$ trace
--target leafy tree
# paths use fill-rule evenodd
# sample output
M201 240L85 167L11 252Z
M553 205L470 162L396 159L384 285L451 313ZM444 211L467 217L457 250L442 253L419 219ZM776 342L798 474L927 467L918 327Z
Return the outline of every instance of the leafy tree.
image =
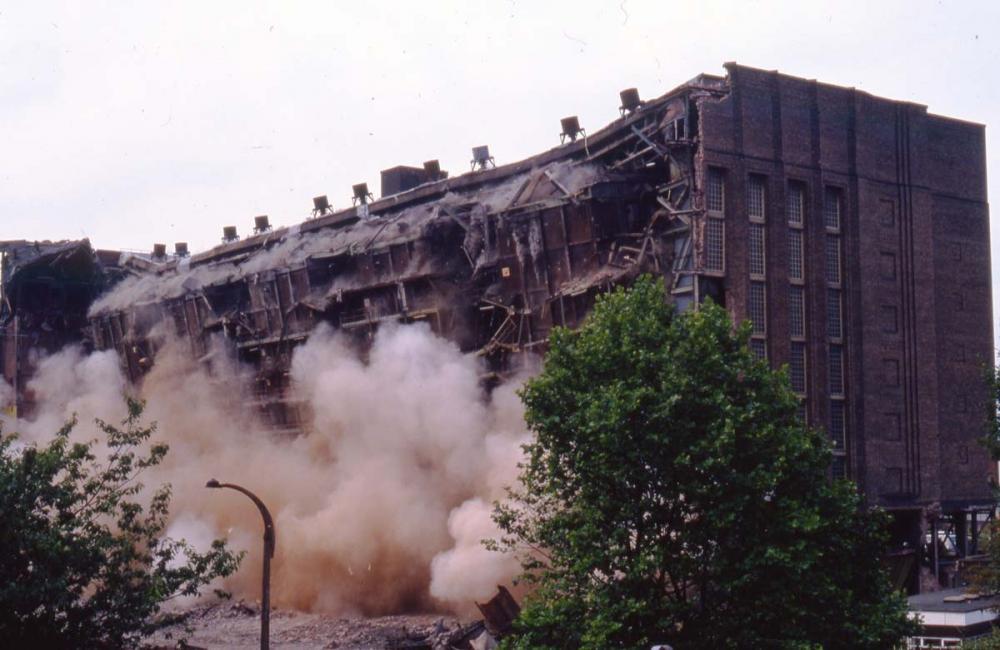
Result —
M985 556L985 561L970 567L967 575L973 588L983 593L994 594L1000 593L1000 522L993 520L988 523L981 532L980 544ZM988 390L988 397L984 402L985 410L986 434L979 442L987 449L993 461L1000 461L1000 367L988 366L985 370L985 377ZM986 650L1000 647L1000 633L995 629L990 637L970 645L970 647ZM993 486L994 499L998 499L998 486Z
M665 302L662 283L647 277L600 298L587 322L578 330L554 329L543 373L527 383L521 394L534 438L527 448L519 485L493 515L503 534L491 547L519 553L525 570L523 578L534 585L507 648L645 648L665 642L680 648L891 648L910 630L904 596L894 593L882 567L884 514L866 510L852 483L827 479L830 451L822 434L806 429L797 417L797 401L783 372L773 372L748 351L749 328L734 329L725 310L712 304L677 316Z
M989 397L983 401L986 430L986 434L980 439L980 443L987 449L994 461L1000 461L1000 366L995 367L986 363L984 370L984 377Z
M69 422L46 446L20 445L12 435L0 439L0 639L7 648L132 648L151 629L150 620L164 601L178 594L193 595L215 577L231 575L243 555L231 553L220 539L205 553L198 553L185 542L164 537L170 497L169 485L154 492L145 507L138 502L142 486L136 479L143 471L160 463L168 451L165 444L147 444L156 427L141 425L142 403L128 399L128 416L119 427L97 420L107 438L108 456L100 460L95 452L96 441L73 443L68 438L76 422Z
M1000 632L995 627L990 634L984 637L977 639L963 642L961 646L962 650L1000 650Z

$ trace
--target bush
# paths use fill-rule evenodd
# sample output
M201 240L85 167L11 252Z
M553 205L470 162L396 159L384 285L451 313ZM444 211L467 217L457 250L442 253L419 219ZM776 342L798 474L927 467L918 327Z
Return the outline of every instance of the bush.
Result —
M0 569L0 636L8 648L109 648L132 647L151 630L150 621L163 602L176 595L194 595L213 579L234 573L243 555L230 552L219 539L205 553L198 553L184 542L164 537L170 498L169 484L154 492L145 507L138 502L143 485L136 480L143 471L160 463L168 451L166 444L148 444L156 426L141 426L142 403L128 399L128 415L120 427L97 421L107 438L108 456L100 460L95 453L96 441L72 443L69 438L76 421L68 423L46 446L21 446L13 435L0 438Z

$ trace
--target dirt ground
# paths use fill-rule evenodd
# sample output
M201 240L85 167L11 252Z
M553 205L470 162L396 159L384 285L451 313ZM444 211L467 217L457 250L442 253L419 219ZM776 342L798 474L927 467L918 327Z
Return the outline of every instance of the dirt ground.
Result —
M447 639L463 625L454 618L437 614L394 616L375 618L350 618L272 609L270 620L270 648L361 650L447 647ZM152 648L178 648L185 642L191 647L211 649L259 649L260 618L258 605L240 601L198 606L177 615L176 621L158 631L146 644Z

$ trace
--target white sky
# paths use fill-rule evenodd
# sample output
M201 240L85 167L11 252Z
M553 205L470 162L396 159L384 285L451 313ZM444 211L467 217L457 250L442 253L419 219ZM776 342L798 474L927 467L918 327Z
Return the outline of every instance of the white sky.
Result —
M97 247L149 250L154 242L188 241L196 252L218 243L223 225L236 224L243 235L250 231L254 214L268 214L277 226L307 218L313 195L327 194L335 208L350 205L351 184L366 180L377 195L380 169L437 158L454 175L468 169L471 146L487 143L500 165L557 145L560 117L576 113L585 129L596 130L617 116L618 90L636 85L644 98L658 95L702 72L722 74L722 62L731 61L857 88L879 95L926 104L931 112L986 123L991 196L999 195L1000 144L993 126L1000 107L1000 2L738 2L674 1L554 2L302 2L20 3L0 2L0 239L61 239L88 236ZM997 210L992 225L1000 240Z

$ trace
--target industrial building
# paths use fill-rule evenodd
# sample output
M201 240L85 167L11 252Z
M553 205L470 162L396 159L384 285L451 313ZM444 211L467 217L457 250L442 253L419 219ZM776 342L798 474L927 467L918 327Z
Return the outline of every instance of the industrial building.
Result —
M287 392L291 352L323 321L363 342L385 321L427 322L434 331L484 358L491 373L503 376L526 354L542 354L552 326L579 326L598 294L648 271L664 278L677 308L688 309L709 298L724 305L737 320L752 320L752 350L775 367L787 366L792 387L802 398L802 417L829 433L835 452L831 474L854 478L870 502L893 512L898 579L913 591L949 585L963 558L975 555L979 529L993 511L990 483L997 470L976 440L984 434L984 364L992 362L993 344L984 126L928 113L926 106L729 63L724 76L700 75L658 98L643 101L633 88L620 93L620 117L602 129L586 131L573 116L560 121L559 146L522 161L498 166L485 145L474 148L469 172L449 175L435 161L383 171L381 198L375 199L365 183L354 186L351 208L333 209L325 196L314 199L312 216L291 227L272 228L266 216L255 218L253 234L241 239L235 226L225 228L221 245L193 256L179 243L172 255L162 245L143 255L94 250L88 242L7 242L4 250L0 361L4 378L18 389L18 410L30 413L33 397L24 388L36 350L53 350L71 341L118 352L127 375L137 382L156 359L157 327L166 327L200 358L221 342L257 373L251 400L276 431L299 432L309 417Z

